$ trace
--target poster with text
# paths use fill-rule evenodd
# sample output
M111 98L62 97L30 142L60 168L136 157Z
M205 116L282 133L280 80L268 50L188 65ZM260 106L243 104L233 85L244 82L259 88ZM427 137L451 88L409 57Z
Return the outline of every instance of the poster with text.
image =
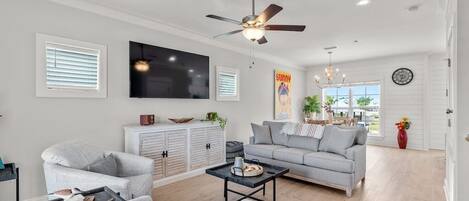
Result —
M291 101L292 85L292 78L291 73L279 70L275 70L275 119L278 120L291 119L292 115L292 105Z

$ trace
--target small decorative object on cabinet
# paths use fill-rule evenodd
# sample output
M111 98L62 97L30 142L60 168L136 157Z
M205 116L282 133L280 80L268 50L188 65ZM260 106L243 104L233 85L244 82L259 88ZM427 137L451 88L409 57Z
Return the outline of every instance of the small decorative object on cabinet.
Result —
M5 168L4 164L1 158L0 156L0 170L6 169Z
M174 118L168 118L169 120L175 123L179 123L177 124L183 123L187 123L193 120L195 118L176 118L178 119Z
M398 129L398 133L397 138L400 150L401 149L406 149L408 138L406 130L410 128L410 125L411 123L407 117L403 117L400 121L395 124L396 125Z
M154 171L153 175L155 187L164 185L204 173L205 169L225 162L225 134L218 124L213 124L209 122L202 122L197 121L184 124L160 123L154 126L128 126L124 128L125 132L125 152L143 156L154 160Z
M155 122L155 115L151 114L152 115L140 115L140 125L144 126L149 125L153 125Z
M227 118L223 118L219 116L217 112L208 112L206 116L206 120L209 121L211 121L213 123L217 121L218 121L219 124L222 129L224 129L226 125L228 120Z

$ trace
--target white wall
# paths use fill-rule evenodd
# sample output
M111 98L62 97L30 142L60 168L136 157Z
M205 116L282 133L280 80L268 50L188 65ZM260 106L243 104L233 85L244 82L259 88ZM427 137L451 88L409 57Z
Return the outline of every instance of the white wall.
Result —
M424 84L430 82L428 69L429 63L429 57L425 54L416 54L372 59L338 64L333 65L339 69L348 76L346 82L352 83L356 82L375 81L380 81L382 95L381 104L381 129L382 137L370 137L368 143L372 144L385 146L398 147L396 134L397 130L394 124L404 116L408 116L412 122L412 126L408 131L408 148L415 149L429 149L430 132L425 132L425 127L431 125L427 119L427 115L432 115L426 108L431 106L432 103L427 102L430 84ZM391 78L393 71L401 67L406 67L411 69L414 74L414 79L409 85L401 86L394 84ZM321 95L321 91L314 84L314 75L317 74L323 76L324 66L316 66L310 68L307 75L308 95ZM435 62L435 68L442 67L436 62L445 58L441 56L433 56L432 63Z
M40 155L43 150L54 143L71 139L84 139L104 148L115 150L123 150L123 125L137 123L139 114L154 113L162 120L171 117L191 117L202 118L206 112L216 111L230 120L227 129L228 139L247 141L250 134L250 123L271 120L273 116L273 81L275 68L283 69L293 73L293 108L295 121L300 119L302 102L305 92L305 72L257 59L255 68L248 69L249 60L247 56L185 39L66 7L46 1L26 0L18 1L1 1L0 7L0 114L5 115L0 120L0 153L6 160L18 163L22 171L21 186L21 198L27 198L45 193L45 189ZM35 32L61 36L73 39L108 45L108 95L107 99L35 98ZM128 58L128 44L129 40L182 50L210 56L211 78L211 100L143 99L129 99ZM241 102L215 102L214 71L216 65L239 68L241 72ZM12 183L0 183L0 200L5 201L13 200L14 190Z

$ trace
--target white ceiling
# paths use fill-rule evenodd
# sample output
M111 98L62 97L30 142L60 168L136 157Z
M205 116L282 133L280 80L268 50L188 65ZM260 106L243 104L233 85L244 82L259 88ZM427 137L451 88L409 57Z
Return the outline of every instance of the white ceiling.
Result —
M271 3L277 4L285 8L268 23L272 24L303 24L307 26L304 33L286 32L269 32L265 35L270 42L264 45L254 45L255 50L272 56L278 57L303 67L326 63L328 59L327 52L322 48L330 46L339 46L334 55L334 61L339 62L393 55L428 52L440 52L445 50L445 27L444 12L440 0L373 0L369 6L359 7L355 5L358 0L257 0L256 12L259 13ZM250 0L79 0L94 4L182 29L199 35L208 37L241 28L236 25L206 18L206 14L214 14L240 20L244 16L251 14ZM244 38L241 34L216 39L212 39L234 46L242 48L248 48L254 44ZM421 5L419 11L409 13L408 8L417 4ZM359 43L353 43L356 39Z

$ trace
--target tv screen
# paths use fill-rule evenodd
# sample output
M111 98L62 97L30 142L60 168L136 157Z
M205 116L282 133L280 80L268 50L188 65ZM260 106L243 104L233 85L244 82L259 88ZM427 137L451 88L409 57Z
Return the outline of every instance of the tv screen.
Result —
M205 56L176 50L160 47L129 41L130 67L130 97L145 98L175 98L198 99L209 99L209 57Z

